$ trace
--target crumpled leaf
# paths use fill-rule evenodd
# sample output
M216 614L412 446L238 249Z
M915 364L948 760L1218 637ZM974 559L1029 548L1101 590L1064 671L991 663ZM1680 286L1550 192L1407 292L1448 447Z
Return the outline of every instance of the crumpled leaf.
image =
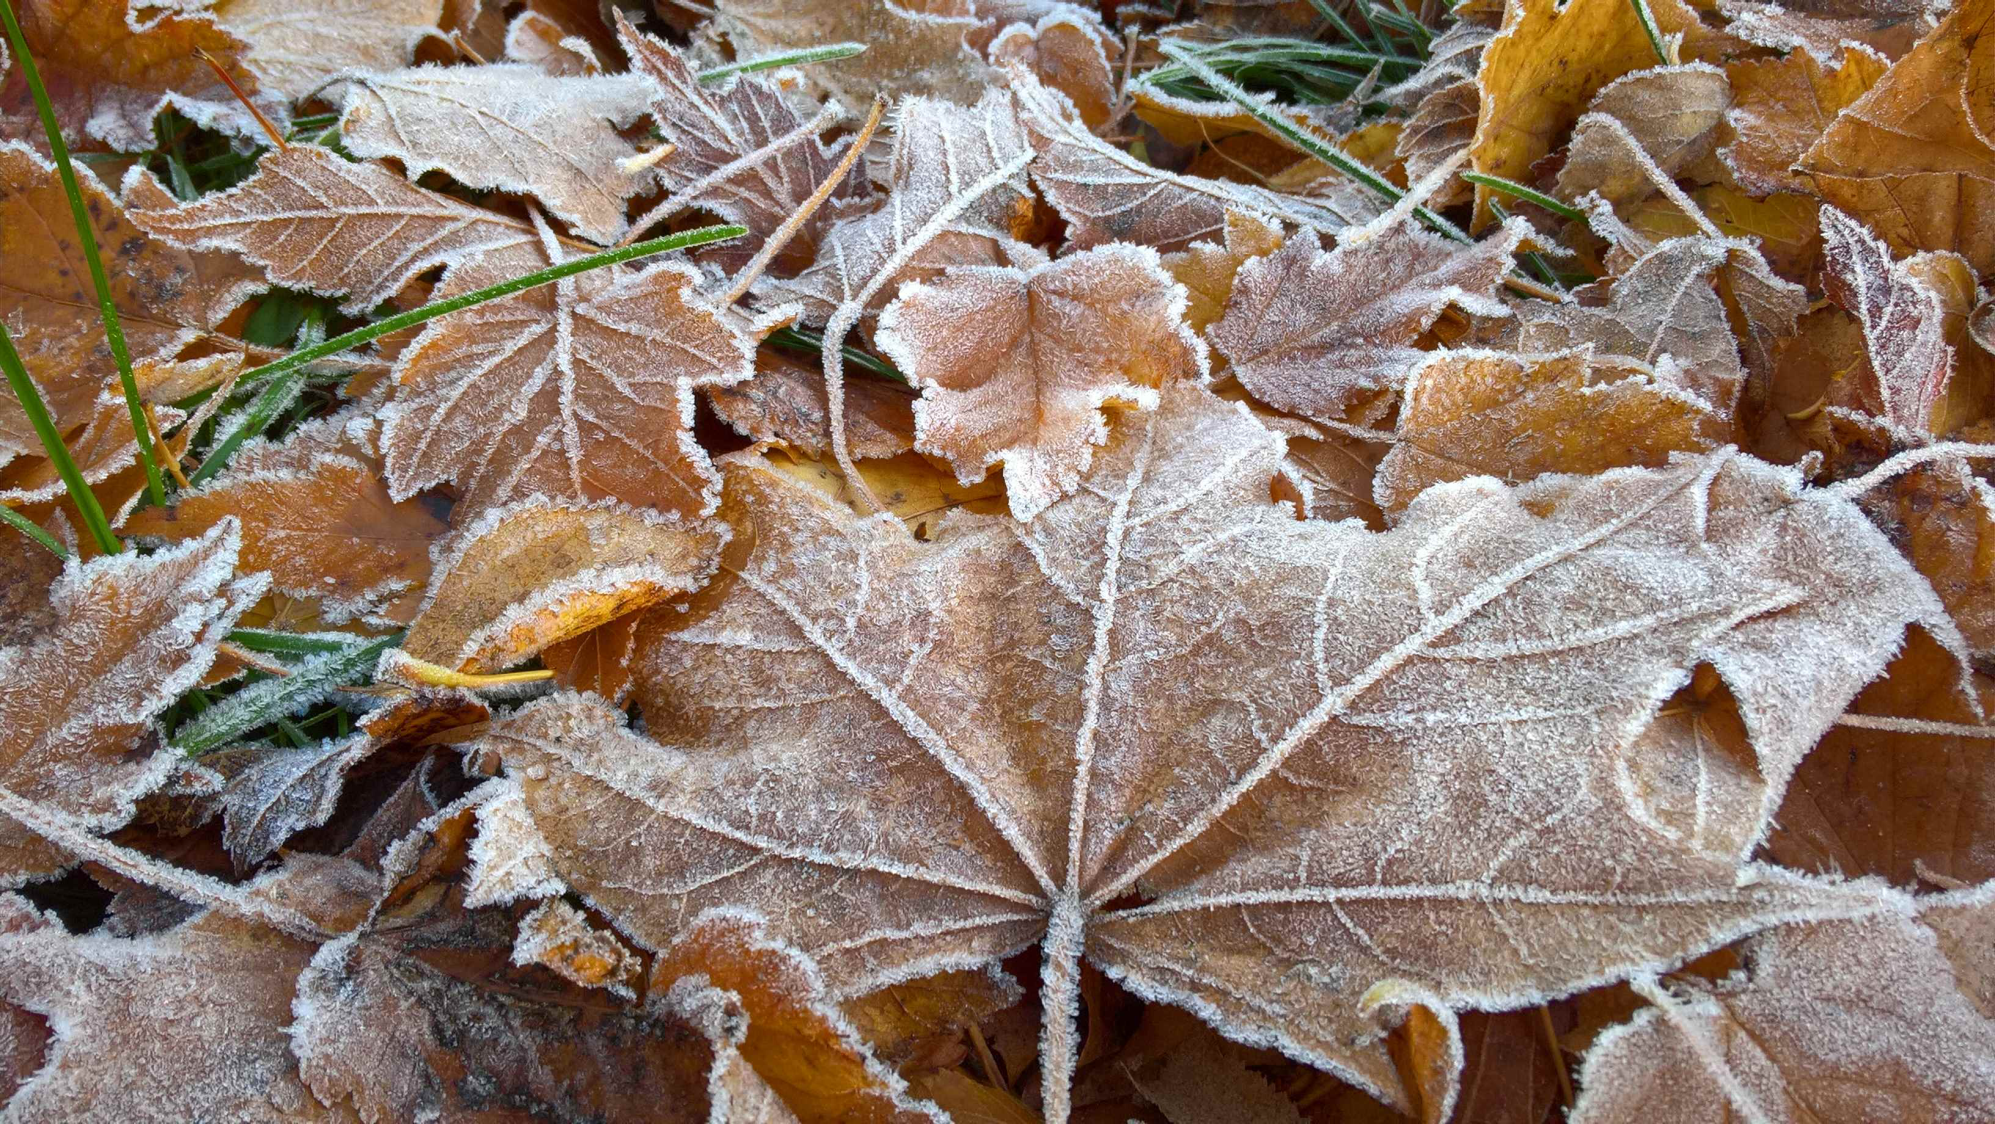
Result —
M292 100L306 98L339 72L351 69L392 70L409 64L417 44L437 31L444 0L322 0L305 8L285 0L221 0L211 10L224 29L248 45L242 59L262 84Z
M1995 151L1988 138L1995 135L1995 114L1976 93L1990 84L1988 51L1979 45L1995 17L1995 0L1965 0L1857 100L1846 107L1799 160L1799 168L1821 198L1864 223L1896 251L1949 250L1962 254L1980 273L1995 271L1995 224L1986 220L1995 201Z
M1247 262L1239 270L1225 315L1207 331L1212 344L1231 364L1232 373L1252 395L1273 407L1310 417L1334 420L1400 386L1424 354L1412 345L1451 304L1484 315L1504 316L1507 310L1492 294L1510 269L1512 255L1531 230L1521 219L1469 248L1401 222L1360 244L1341 243L1327 253L1314 233L1292 234L1279 251Z
M1856 44L1885 63L1903 57L1948 5L1927 0L1814 0L1800 5L1749 0L1718 0L1716 7L1727 19L1726 33L1784 53L1808 53L1824 64L1832 64L1843 47Z
M7 1118L25 1124L95 1118L164 1124L196 1120L225 1120L256 1124L296 1124L347 1119L316 1100L300 1081L287 1030L292 1022L296 978L313 956L309 943L213 912L161 935L122 939L100 934L71 935L51 916L39 916L17 895L0 898L0 999L45 1016L53 1032L45 1064L7 1101Z
M1938 294L1901 263L1894 261L1890 248L1857 221L1828 205L1821 212L1824 249L1824 284L1830 298L1857 318L1864 334L1879 415L1902 430L1914 433L1928 432L1934 407L1944 391L1953 366L1953 353L1945 338L1945 310Z
M1186 289L1187 301L1184 319L1190 330L1202 334L1224 314L1238 277L1239 269L1248 261L1277 251L1283 244L1282 228L1254 214L1230 210L1225 219L1223 235L1219 240L1195 243L1183 250L1162 256L1163 267Z
M1600 90L1575 126L1566 161L1558 176L1559 194L1574 199L1594 190L1617 207L1645 198L1657 190L1642 161L1646 161L1671 180L1712 155L1731 99L1726 72L1705 62L1637 71L1620 77Z
M1174 173L1156 168L1090 133L1067 98L1014 67L1009 73L1019 112L1037 156L1031 168L1032 181L1068 224L1066 247L1078 250L1113 241L1126 241L1170 251L1222 235L1228 212L1237 211L1267 216L1327 233L1376 216L1377 204L1352 194L1321 198L1277 192L1256 186Z
M1571 1117L1576 1124L1647 1118L1693 1121L1747 1118L1773 1122L1887 1120L1974 1120L1995 1102L1995 1022L1964 998L1936 939L1907 905L1858 920L1784 926L1747 943L1745 976L1705 988L1685 981L1682 996L1653 995L1658 1004L1600 1037L1580 1074L1583 1093Z
M853 111L861 111L876 94L895 100L914 95L928 95L964 103L973 102L987 84L991 71L965 46L965 37L980 28L970 5L945 2L904 5L863 0L722 0L714 5L718 27L744 56L812 47L835 42L865 42L868 52L856 60L809 68L808 78Z
M1394 154L1404 165L1408 181L1417 184L1469 146L1473 139L1480 113L1480 90L1473 77L1467 77L1435 90L1421 100L1395 141ZM1430 198L1428 207L1446 207L1465 202L1473 196L1474 185L1454 177Z
M232 62L245 54L246 45L203 12L131 12L127 3L92 0L23 0L14 7L55 109L57 123L71 143L87 136L120 151L139 151L153 145L152 121L169 106L202 126L243 136L262 135L253 117L199 56L203 50L221 60L262 111L275 119L286 116L278 99L259 94L254 77ZM0 137L29 140L42 147L36 109L20 66L7 64L6 51L0 54ZM20 182L10 173L0 177L6 184Z
M740 382L751 374L754 343L775 325L743 323L698 291L699 274L686 265L669 261L635 272L596 270L436 320L397 358L392 396L384 410L381 442L391 495L399 501L445 481L460 485L465 517L512 499L540 493L559 498L589 500L607 498L696 517L712 510L714 478L709 461L690 435L695 387ZM450 278L455 291L467 291L517 275L488 258L461 265ZM543 253L534 268L552 263L556 253L543 227Z
M1866 51L1844 48L1830 67L1804 50L1782 58L1741 60L1726 67L1734 102L1726 117L1736 137L1719 155L1745 189L1756 194L1810 190L1811 180L1791 169L1826 131L1842 110L1860 97L1884 75L1888 64Z
M1995 654L1995 487L1974 475L1963 462L1956 460L1922 465L1866 493L1861 502L1881 528L1901 547L1917 569L1926 577L1960 629L1970 652L1982 656Z
M113 385L117 375L97 317L97 304L65 195L53 165L20 144L0 143L0 253L10 265L0 283L0 314L60 430L70 431L88 421L100 392ZM143 236L86 167L78 167L79 184L106 259L111 291L134 362L168 358L211 332L258 287L247 268L218 254L191 253ZM42 446L10 393L0 397L0 463L23 452L39 453Z
M638 31L619 16L619 34L635 71L658 85L650 107L660 133L678 149L657 166L661 188L682 195L685 206L702 208L747 227L756 241L766 238L794 214L830 175L841 153L823 146L813 133L804 130L809 120L776 80L757 74L739 75L718 86L702 84L694 67L679 52L653 36ZM808 263L832 220L834 210L820 207L803 226L775 264L785 274ZM863 176L846 178L832 200L860 198L866 193ZM775 154L754 159L750 166L715 180L716 173L775 144Z
M1028 268L956 267L932 281L907 284L881 315L875 342L923 393L914 407L917 450L948 460L965 486L982 479L993 464L1002 462L1012 515L1027 522L1074 487L1090 463L1092 448L1107 439L1103 408L1151 408L1160 385L1204 372L1204 345L1181 321L1187 296L1163 269L1154 249L1112 244Z
M625 203L645 186L641 176L624 170L621 164L637 150L616 131L648 111L652 84L638 75L554 77L525 64L498 63L477 67L424 67L353 75L343 84L341 134L346 151L360 157L391 157L402 162L412 178L437 169L469 187L530 194L587 238L608 244L626 230Z
M1574 0L1560 7L1556 0L1506 0L1501 29L1484 50L1478 77L1480 88L1479 120L1470 153L1474 171L1518 181L1529 181L1531 164L1549 153L1594 95L1621 76L1656 65L1656 55L1632 5L1625 0ZM1662 36L1702 31L1695 11L1677 0L1648 0L1647 6ZM1477 186L1475 224L1478 231L1493 220L1488 205L1496 197L1490 188Z
M411 656L464 672L487 672L518 664L553 643L581 634L618 617L700 587L711 575L726 531L687 526L649 512L613 503L569 507L538 498L490 510L463 530L440 561L438 575L402 645Z
M305 423L279 444L259 439L241 446L226 471L198 490L178 492L171 507L143 509L127 520L122 529L131 536L181 541L204 534L226 518L240 524L242 568L270 572L276 591L319 602L321 617L332 624L361 618L405 624L411 621L431 571L430 547L448 532L446 503L423 496L396 502L390 497L376 446L376 424L370 416L347 413Z
M1481 474L1516 483L1554 472L1593 474L1624 466L1662 467L1675 452L1702 452L1722 443L1718 420L1703 401L1640 374L1592 370L1591 353L1585 350L1526 358L1501 351L1459 350L1436 353L1409 376L1395 444L1377 468L1376 494L1380 508L1399 510L1433 484Z
M264 590L263 578L234 578L239 534L233 522L221 524L199 539L144 557L130 552L67 565L48 593L52 622L47 629L0 652L0 788L54 809L95 830L122 826L132 815L134 800L164 783L179 759L159 742L152 719L201 679L215 658L215 646ZM0 880L16 884L23 875L52 872L67 865L66 856L11 820L0 820Z
M644 966L638 956L612 935L591 925L586 915L561 899L548 899L522 918L512 954L514 965L540 964L581 987L600 987L626 998L635 997L635 986L641 982Z
M756 442L780 442L816 459L831 457L828 403L819 365L766 348L757 352L755 376L739 384L707 387L704 394L716 413L739 433ZM855 459L891 457L914 447L913 397L905 387L881 378L852 378L845 387L845 422L849 447Z
M537 239L531 224L420 188L377 163L348 161L319 146L301 144L264 154L253 176L235 187L181 204L150 179L139 179L127 188L132 221L147 233L195 250L234 250L263 268L274 282L315 293L344 296L343 311L358 316L392 296L417 275L439 265L450 266L486 255L523 260L522 272L531 272Z
M224 844L240 872L265 858L294 833L327 822L343 789L346 771L375 748L372 737L363 731L300 748L258 747L253 760L227 782L221 798L225 819Z
M1047 1090L1056 1099L1071 1050L1076 958L1085 955L1140 996L1191 1007L1232 1037L1281 1048L1399 1101L1396 1076L1357 1000L1380 978L1409 978L1459 1006L1523 1004L1685 955L1779 919L1875 909L1874 887L1809 882L1740 861L1770 809L1764 790L1705 811L1729 827L1703 843L1655 828L1642 796L1614 781L1615 763L1694 664L1716 664L1732 686L1772 790L1896 646L1908 619L1945 631L1932 595L1846 500L1800 492L1796 475L1730 453L1592 478L1548 478L1512 492L1487 479L1430 489L1391 533L1297 519L1268 495L1283 443L1240 410L1182 383L1114 432L1080 491L1026 523L956 516L926 544L742 458L731 461L725 516L739 528L724 574L683 612L652 615L638 694L648 738L600 703L561 695L528 706L484 742L516 773L561 877L643 944L669 944L685 918L713 906L750 910L819 962L834 996L993 959L1044 940ZM1698 746L1662 736L1640 753L1697 754Z
M582 76L600 73L602 69L592 44L584 37L572 35L558 22L529 7L517 14L505 28L504 56L507 60L531 63L550 75L561 76Z

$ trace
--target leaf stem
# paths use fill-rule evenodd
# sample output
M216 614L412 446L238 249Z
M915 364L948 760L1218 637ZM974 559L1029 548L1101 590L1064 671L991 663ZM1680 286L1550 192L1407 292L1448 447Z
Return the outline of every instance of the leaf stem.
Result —
M9 507L0 506L0 519L53 553L59 558L66 559L69 553L62 544L42 528Z
M1322 138L1307 132L1251 95L1181 44L1169 40L1159 44L1164 54L1189 68L1209 86L1302 151L1356 180L1390 202L1397 202L1405 193L1377 172ZM1414 214L1439 233L1463 244L1473 243L1470 236L1452 223L1422 205L1414 209Z
M1485 187L1539 206L1563 218L1575 221L1584 221L1586 217L1583 212L1551 196L1505 178L1480 172L1465 171L1460 173L1461 178L1470 183Z
M90 219L70 157L48 95L10 0L0 0L0 15L34 101L66 195L97 298L102 327L114 359L139 450L138 459L146 476L148 496L154 504L164 504L164 487L136 383L129 352Z
M30 421L90 532L105 554L122 553L122 544L111 531L100 504L67 449L35 385L28 375L3 321L0 321L0 368Z
M642 257L741 236L747 229L740 226L712 226L687 231L570 260L513 279L392 316L297 351L243 374L238 384L255 385L294 372L312 362L344 352L389 333L578 274ZM252 428L245 424L214 450L188 478L197 487L223 469L230 456ZM283 384L281 380L267 389L258 401L271 400Z

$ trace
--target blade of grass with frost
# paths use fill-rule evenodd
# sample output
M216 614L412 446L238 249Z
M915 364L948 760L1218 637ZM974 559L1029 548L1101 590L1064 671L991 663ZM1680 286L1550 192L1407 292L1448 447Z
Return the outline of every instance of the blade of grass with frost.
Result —
M867 49L866 44L854 42L842 42L776 53L713 67L699 72L699 81L704 84L715 83L735 74L849 58L862 53Z
M90 221L68 151L55 118L53 108L10 0L0 0L0 16L34 101L65 192L96 295L102 328L117 366L121 388L127 404L138 447L138 460L146 475L148 496L154 504L164 504L164 486L136 383L129 352Z
M230 632L226 638L229 642L254 651L268 654L303 657L341 650L355 642L354 634L339 632L297 633L275 630L239 628Z
M1671 65L1671 60L1658 26L1646 0L1630 0L1638 21L1642 27L1660 64L1666 66Z
M0 519L54 554L58 558L66 559L69 553L62 544L37 525L9 507L0 506Z
M1480 185L1541 207L1563 218L1574 221L1583 221L1586 216L1583 212L1551 196L1505 178L1479 172L1465 171L1458 174L1462 179L1472 184Z
M741 236L747 229L740 226L711 226L599 252L387 318L302 349L244 374L237 385L251 387L299 371L312 362L345 352L388 333L585 272L652 255ZM197 486L219 473L242 440L219 443L188 478ZM282 406L273 406L272 417ZM264 396L276 400L267 389Z
M1224 76L1195 54L1177 43L1166 41L1159 46L1167 56L1187 66L1213 89L1304 152L1356 180L1390 202L1397 202L1405 193L1378 173L1325 140L1308 133ZM1414 214L1434 230L1458 242L1469 244L1473 240L1457 226L1423 206L1415 209Z
M308 656L289 677L266 679L244 688L208 709L173 733L172 745L188 757L218 749L250 731L296 714L330 697L336 689L360 681L372 671L381 654L401 642L402 634L398 632Z
M122 544L111 531L101 506L69 452L38 391L13 344L4 322L0 320L0 367L42 443L46 454L56 469L86 526L105 554L116 554L122 551Z

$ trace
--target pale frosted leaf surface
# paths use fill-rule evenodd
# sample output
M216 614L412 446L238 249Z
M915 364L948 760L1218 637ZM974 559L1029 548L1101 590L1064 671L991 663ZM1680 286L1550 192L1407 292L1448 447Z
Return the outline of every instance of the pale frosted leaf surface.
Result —
M129 536L179 542L204 534L225 519L234 518L240 526L242 569L270 573L275 591L319 603L321 619L334 624L357 618L408 623L431 574L431 547L448 532L446 503L428 496L395 501L390 495L374 440L378 424L364 412L348 412L302 424L278 444L258 438L241 446L226 471L196 490L178 492L171 507L142 509L120 528Z
M1505 308L1493 295L1510 268L1512 255L1530 230L1520 219L1469 248L1450 242L1405 221L1366 241L1325 251L1314 232L1296 232L1277 252L1249 261L1240 269L1224 316L1208 330L1208 337L1243 386L1261 402L1292 413L1335 420L1384 391L1395 391L1424 354L1413 344L1451 304L1487 315L1504 315Z
M620 167L636 150L617 131L648 111L653 84L639 75L554 77L525 64L494 64L470 68L423 67L354 75L343 85L341 134L346 150L360 157L393 157L403 163L412 179L434 168L471 187L530 194L586 238L609 243L626 228L625 203L643 188L642 178Z
M424 270L490 254L525 257L522 272L530 271L537 240L531 225L418 187L378 163L348 161L317 145L300 144L264 154L253 177L234 187L183 204L163 192L148 192L146 200L128 199L133 221L151 235L191 248L233 250L262 266L273 281L310 292L344 296L343 310L357 316L388 298Z
M824 322L838 307L863 299L866 312L877 312L903 281L934 276L946 267L961 264L1001 264L1000 247L1009 244L1013 222L1031 209L1023 167L1032 154L1011 99L1000 90L988 90L974 106L961 106L926 97L910 97L897 106L892 150L886 171L887 197L876 209L834 225L818 247L813 264L795 279L772 286L781 299L802 299L811 322Z
M1409 78L1380 92L1382 98L1401 107L1413 106L1436 92L1465 79L1474 80L1479 70L1482 52L1497 32L1479 21L1464 19L1451 24L1430 44L1427 61Z
M1756 194L1807 190L1808 178L1792 169L1835 119L1838 113L1874 85L1886 70L1887 62L1861 50L1843 49L1831 65L1799 50L1784 58L1745 60L1727 66L1734 101L1726 117L1735 137L1719 154L1743 187Z
M1169 251L1221 236L1229 211L1261 214L1330 234L1380 213L1374 205L1341 194L1326 198L1305 197L1256 186L1169 172L1152 166L1092 134L1065 96L1015 67L1008 72L1019 112L1037 156L1031 170L1033 182L1068 224L1067 246L1078 249L1121 240Z
M1473 139L1480 108L1479 88L1473 78L1464 78L1435 90L1421 99L1395 141L1395 154L1404 163L1409 182L1418 183L1469 146ZM1455 179L1436 192L1427 205L1431 207L1453 205L1472 198L1474 187L1466 181Z
M339 72L350 69L391 70L408 65L419 42L437 32L444 0L319 0L307 6L286 0L221 0L210 10L225 29L249 45L242 59L263 84L290 99L306 98Z
M561 24L530 7L518 13L506 27L504 39L504 56L507 60L529 63L554 76L580 76L598 73L601 69L594 47L587 39L569 34Z
M1210 241L1195 242L1183 250L1163 255L1163 266L1186 291L1187 301L1184 318L1190 329L1201 334L1223 315L1241 268L1247 261L1277 251L1284 242L1280 226L1248 212L1228 211L1222 236Z
M306 1084L327 1103L348 1103L367 1124L423 1119L468 1119L490 1112L499 1118L575 1122L620 1119L709 1124L709 1075L717 1044L658 995L646 1006L608 1002L604 992L582 989L545 973L511 968L514 927L502 911L456 909L462 903L446 898L448 905L375 934L344 937L324 945L299 977L290 1042Z
M967 4L899 5L869 0L724 0L714 5L718 25L744 57L840 42L863 42L869 50L857 59L809 67L808 80L822 87L854 112L862 111L876 94L892 100L911 95L929 95L966 103L973 101L988 83L992 71L965 45L965 38L981 26Z
M1859 919L1783 926L1747 943L1743 973L1713 986L1686 985L1686 995L1656 994L1659 1004L1600 1038L1581 1070L1583 1093L1572 1117L1576 1124L1596 1124L1641 1119L1684 1121L1762 1120L1772 1124L1836 1124L1888 1120L1974 1123L1995 1119L1995 1023L1964 997L1934 934L1912 916L1909 906Z
M138 151L154 144L152 122L159 112L170 107L198 124L243 136L261 135L253 117L196 53L205 49L229 67L267 115L282 118L280 100L257 91L255 80L237 65L247 46L204 12L155 12L142 16L125 3L90 0L36 0L16 5L23 32L50 93L58 125L72 144L87 137L122 151ZM34 122L38 113L21 69L0 52L0 117ZM37 124L23 131L42 147Z
M179 756L158 743L152 720L207 672L215 657L215 646L262 591L263 581L235 578L238 535L230 522L193 541L144 557L130 553L70 563L48 591L52 622L46 631L0 651L0 787L100 830L120 826L132 815L133 801L166 781ZM21 874L57 870L63 856L19 824L0 822L0 878L13 883Z
M1087 470L1094 448L1108 438L1104 408L1149 408L1163 384L1203 373L1205 347L1182 321L1187 298L1150 249L1113 243L1028 269L958 267L929 282L906 285L881 316L875 342L923 392L915 406L916 450L948 460L964 485L980 480L991 466L1002 461L1012 515L1027 521L1072 489Z
M1662 467L1673 452L1703 452L1721 443L1717 418L1701 400L1658 384L1646 375L1594 371L1586 350L1531 357L1495 351L1457 350L1437 353L1416 369L1405 391L1395 445L1378 466L1377 497L1380 507L1396 511L1432 484L1485 474L1516 483L1550 472L1593 474L1621 466Z
M1959 991L1982 1015L1995 1020L1995 958L1989 950L1995 949L1995 880L1920 900L1920 920L1933 933L1952 970Z
M5 1104L9 1124L45 1124L92 1119L164 1124L196 1120L239 1121L245 1124L293 1124L350 1119L323 1106L302 1084L286 1031L292 1020L295 980L312 958L312 946L250 923L212 913L162 935L123 939L96 934L73 937L56 921L0 931L0 999L45 1016L54 1032L45 1063Z
M0 314L59 428L69 430L88 419L99 395L115 377L97 317L96 298L65 195L54 166L24 145L0 142L0 255L9 265L0 281ZM222 255L190 252L142 235L88 168L78 165L79 186L98 241L105 250L110 288L134 361L168 358L215 328L258 287L249 268ZM13 395L0 396L0 462L22 452L40 453L41 446Z
M1614 356L1632 363L1634 370L1652 374L1661 385L1696 396L1724 417L1730 414L1745 375L1724 303L1714 288L1715 273L1727 265L1734 247L1718 239L1677 237L1648 252L1610 283L1603 302L1534 303L1522 315L1521 348L1529 352L1548 352L1590 344L1602 363Z
M657 83L650 110L661 134L678 149L657 166L661 187L678 195L686 206L705 209L747 227L756 241L767 237L786 221L830 175L840 156L820 143L800 102L774 79L760 74L741 75L716 86L701 83L694 65L677 49L624 23L619 32L635 71ZM798 233L782 259L805 265L831 222L833 210L821 207ZM865 177L851 174L834 194L833 200L864 195Z
M664 263L632 274L600 269L434 321L397 360L392 398L383 411L382 447L391 494L398 500L445 481L459 485L466 514L537 493L568 499L616 499L694 517L711 509L716 481L709 460L690 435L695 387L741 381L751 374L754 340L773 326L745 326L700 292L697 273L682 264ZM458 268L451 281L457 292L495 283L517 274L486 259ZM545 254L531 269L550 263Z
M1831 300L1856 316L1863 329L1880 415L1902 431L1923 435L1930 427L1935 403L1942 397L1954 364L1953 350L1946 341L1945 311L1940 295L1904 264L1894 260L1890 247L1859 223L1830 205L1821 211L1824 248L1824 285Z
M756 354L756 376L740 384L708 387L704 394L716 413L739 433L757 442L782 442L815 459L831 457L828 404L823 376L816 362L765 347ZM907 388L882 378L854 377L845 385L845 422L850 450L855 458L891 457L913 448L914 428L913 397Z
M327 822L343 789L347 769L374 748L369 734L359 732L340 739L330 739L302 748L254 747L254 759L240 772L230 778L220 797L225 822L223 842L239 871L258 864L295 832Z
M477 834L470 849L471 869L466 884L466 904L474 908L559 896L565 888L555 872L552 850L539 829L516 781L502 778L482 790L476 813Z
M1672 179L1712 156L1717 140L1716 132L1731 102L1726 72L1710 64L1692 63L1678 66L1654 68L1629 74L1603 88L1577 123L1557 185L1560 196L1573 199L1595 190L1616 206L1648 198L1656 189L1637 154ZM1638 147L1636 154L1628 151L1631 138Z
M1857 0L1850 2L1769 3L1758 0L1718 0L1716 9L1728 19L1727 32L1750 42L1790 54L1806 53L1829 65L1846 46L1857 45L1881 61L1895 60L1908 52L1921 34L1952 5L1926 0Z
M522 662L551 644L699 587L712 575L725 535L724 529L687 526L649 511L614 503L565 506L537 498L490 510L459 534L439 561L438 574L403 645L412 656L459 670L493 671Z
M1775 786L1896 646L1907 619L1937 619L1938 604L1857 511L1838 500L1800 495L1789 472L1724 455L1591 478L1548 477L1514 492L1484 478L1428 491L1393 533L1299 520L1269 497L1283 442L1237 408L1185 384L1164 387L1160 410L1119 421L1080 489L1024 526L1002 517L954 516L925 544L885 517L865 518L751 460L731 460L723 514L737 529L723 573L682 612L654 613L641 640L638 695L648 739L599 702L561 695L529 706L488 740L517 774L562 878L654 948L706 908L750 908L820 963L835 994L1000 956L1053 931L1049 978L1081 948L1139 994L1191 1007L1235 1037L1281 1047L1395 1096L1397 1080L1357 1001L1380 978L1409 978L1457 1005L1517 1005L1687 955L1779 918L1870 909L1874 893L1742 866L1741 846L1770 813L1764 788L1724 785L1703 815L1732 826L1702 839L1656 825L1656 809L1616 777L1655 709L1704 662L1725 673ZM1644 755L1703 753L1694 737L1647 737ZM1134 887L1155 900L1133 911L1106 906Z

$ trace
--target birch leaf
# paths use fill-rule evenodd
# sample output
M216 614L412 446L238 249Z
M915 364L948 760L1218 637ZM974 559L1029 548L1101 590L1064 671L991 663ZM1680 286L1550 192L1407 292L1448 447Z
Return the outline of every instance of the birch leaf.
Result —
M439 573L403 646L417 658L466 672L490 672L517 664L555 643L699 587L710 575L725 533L686 526L624 505L562 506L538 499L494 509L464 530L441 561Z
M914 408L917 450L948 460L965 486L982 479L993 464L1002 463L1013 516L1028 521L1074 487L1089 466L1093 447L1107 439L1103 408L1151 408L1161 385L1202 372L1204 347L1181 322L1186 296L1164 271L1154 250L1112 244L1028 269L957 267L931 282L907 284L881 315L875 341L924 393Z
M292 100L305 99L336 74L351 69L386 71L408 65L420 41L437 32L444 0L323 0L306 8L283 0L222 0L211 10L223 28L249 45L243 59L262 84Z
M668 262L635 272L594 271L473 308L432 323L397 359L392 399L384 409L381 441L391 495L399 501L447 480L462 488L467 515L534 493L580 501L608 498L695 517L711 510L715 480L709 462L690 434L695 387L743 381L751 373L754 342L774 325L746 326L711 303L697 288L698 276L689 266ZM452 277L454 292L497 283L517 274L487 258L460 267ZM536 266L549 264L558 252L543 227L543 252Z
M1873 910L1875 888L1810 882L1742 863L1738 847L1656 831L1641 798L1611 778L1663 699L1702 662L1725 671L1773 788L1897 645L1908 619L1940 620L1932 594L1845 500L1799 492L1795 476L1733 454L1509 489L1484 479L1429 490L1391 533L1297 519L1268 496L1283 442L1236 409L1184 383L1164 389L1160 409L1118 425L1080 490L1025 525L1000 517L954 516L927 544L744 459L730 461L726 516L738 529L723 575L682 613L656 614L645 631L638 694L649 737L597 702L562 695L528 706L485 742L517 773L560 875L644 945L664 947L686 918L713 907L749 910L818 962L835 997L1043 945L1047 1111L1057 1113L1072 1060L1077 960L1084 954L1140 996L1190 1007L1233 1038L1278 1048L1405 1103L1361 997L1380 979L1406 978L1459 1007L1519 1005L1685 956L1779 919ZM1771 811L1751 789L1717 813L1750 829ZM1697 754L1702 747L1666 738L1641 753Z
M1995 1023L1964 998L1933 933L1902 909L1861 919L1781 927L1747 944L1745 976L1678 997L1656 993L1657 1004L1599 1039L1580 1074L1584 1092L1572 1115L1575 1124L1658 1117L1685 1121L1755 1119L1775 1123L1885 1120L1969 1121L1984 1118L1995 1097Z
M1068 224L1067 247L1083 249L1113 241L1126 241L1170 251L1222 236L1229 211L1264 215L1329 234L1379 214L1375 203L1352 196L1314 198L1278 192L1255 186L1168 172L1149 165L1090 133L1067 98L1014 67L1009 77L1036 159L1031 170L1034 183Z
M161 745L152 720L209 670L217 644L264 589L262 580L234 580L239 535L231 522L196 540L144 557L129 553L69 564L48 592L52 623L45 631L0 652L0 788L57 810L96 830L119 827L132 816L133 800L164 784L179 757ZM0 881L17 882L23 874L46 873L67 865L63 855L13 821L0 822Z
M1935 405L1943 395L1953 367L1953 353L1946 340L1945 310L1939 294L1894 258L1886 243L1833 206L1822 209L1824 253L1824 284L1831 299L1858 318L1864 334L1874 386L1879 415L1903 431L1923 434L1929 430Z
M1239 271L1225 314L1207 333L1242 385L1260 401L1294 414L1336 420L1365 400L1397 389L1424 354L1412 345L1451 304L1490 316L1508 311L1493 296L1529 228L1519 220L1472 247L1462 247L1403 222L1359 245L1342 244L1326 252L1313 232L1292 235L1278 252L1247 262Z
M625 203L643 187L640 177L621 168L636 149L617 132L647 111L652 85L640 76L553 77L525 64L494 64L472 68L423 67L355 75L343 85L341 135L347 151L360 157L391 157L402 162L412 178L437 169L469 187L529 194L591 241L612 242L626 230Z
M133 222L149 234L192 249L235 251L264 269L273 281L310 292L347 297L342 307L349 315L360 315L395 294L416 275L439 265L448 266L489 254L524 259L529 272L538 239L528 223L419 188L377 163L347 161L320 146L299 144L263 155L253 176L233 188L181 204L162 190L127 199Z

